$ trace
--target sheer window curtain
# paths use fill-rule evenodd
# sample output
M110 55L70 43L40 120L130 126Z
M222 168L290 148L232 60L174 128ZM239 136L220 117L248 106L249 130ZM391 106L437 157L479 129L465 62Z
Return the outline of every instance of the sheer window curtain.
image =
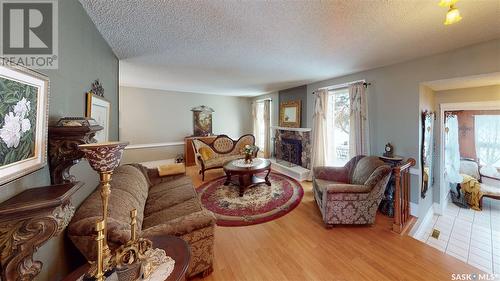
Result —
M311 159L312 167L321 166L325 166L326 162L327 150L327 132L326 115L328 108L328 96L329 94L327 89L322 89L315 92L315 96L313 116L312 141L312 152Z
M256 139L256 145L260 148L259 155L265 158L270 158L270 106L271 100L264 100L252 103L253 130L253 133Z
M488 176L496 177L500 176L495 166L500 165L500 116L496 115L476 115L474 118L476 153L479 159L485 166L481 168L481 173Z
M448 115L445 120L445 176L446 180L450 183L462 183L463 177L459 174L460 168L460 154L459 147L458 124L458 119L456 115Z
M368 112L367 105L366 88L363 83L356 83L349 86L350 108L350 126L349 149L350 159L358 155L370 155L369 146L369 135Z

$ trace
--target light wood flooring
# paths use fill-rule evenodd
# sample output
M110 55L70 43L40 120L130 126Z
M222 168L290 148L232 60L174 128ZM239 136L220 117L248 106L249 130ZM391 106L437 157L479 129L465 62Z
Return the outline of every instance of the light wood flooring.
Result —
M392 232L390 228L392 220L382 215L377 215L376 224L372 226L336 226L330 229L324 228L319 211L313 199L311 182L302 182L305 193L302 202L297 208L281 218L262 224L240 227L216 227L215 238L215 253L214 272L203 280L358 280L451 280L452 273L480 273L481 271L408 236L401 236ZM196 187L203 183L195 167L188 167L187 172L193 179ZM222 170L212 170L206 173L205 182L223 175Z

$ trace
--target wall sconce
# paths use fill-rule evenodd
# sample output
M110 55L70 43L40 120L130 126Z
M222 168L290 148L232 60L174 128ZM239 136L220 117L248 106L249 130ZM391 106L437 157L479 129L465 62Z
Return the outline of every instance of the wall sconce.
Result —
M455 5L458 0L441 0L439 4L439 6L449 8L444 22L445 25L450 25L459 22L462 18L459 11L455 6Z

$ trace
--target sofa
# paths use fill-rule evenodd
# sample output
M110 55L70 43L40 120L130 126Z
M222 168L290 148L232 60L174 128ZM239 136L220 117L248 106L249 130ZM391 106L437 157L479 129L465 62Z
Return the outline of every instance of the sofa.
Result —
M199 168L199 172L202 176L202 180L204 180L205 172L206 170L222 168L225 163L231 160L242 158L244 158L243 149L246 145L255 145L255 137L250 134L242 135L237 141L232 139L226 135L218 135L211 143L207 143L199 139L195 139L192 141L193 149L195 154L196 164ZM254 157L256 157L258 151L258 147L254 152Z
M313 167L313 189L314 197L322 216L324 222L327 227L337 224L374 224L376 213L392 171L391 167L375 156L357 156L352 159L343 167Z
M109 199L108 218L108 245L112 251L130 239L130 218L129 213L133 208L137 209L137 230L140 237L148 237L162 235L175 235L185 240L190 245L191 259L186 276L189 277L200 274L206 277L212 270L215 221L214 215L209 211L203 208L190 178L183 174L164 177L159 177L157 169L148 169L138 164L120 166L114 171L111 184L111 194ZM84 256L90 261L96 261L95 222L101 219L102 211L99 187L79 206L67 229L69 238Z

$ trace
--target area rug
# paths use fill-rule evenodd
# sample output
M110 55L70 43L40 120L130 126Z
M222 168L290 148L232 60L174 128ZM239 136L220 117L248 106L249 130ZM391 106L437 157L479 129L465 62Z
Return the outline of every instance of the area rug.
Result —
M295 180L285 175L273 172L268 176L272 186L261 184L247 189L242 197L239 197L238 187L231 184L224 187L225 177L215 179L200 186L197 190L200 195L202 203L205 208L213 212L217 219L217 225L222 226L243 226L257 224L273 220L282 216L293 210L300 202L303 196L303 190L301 184ZM266 173L261 173L256 175L263 178Z

